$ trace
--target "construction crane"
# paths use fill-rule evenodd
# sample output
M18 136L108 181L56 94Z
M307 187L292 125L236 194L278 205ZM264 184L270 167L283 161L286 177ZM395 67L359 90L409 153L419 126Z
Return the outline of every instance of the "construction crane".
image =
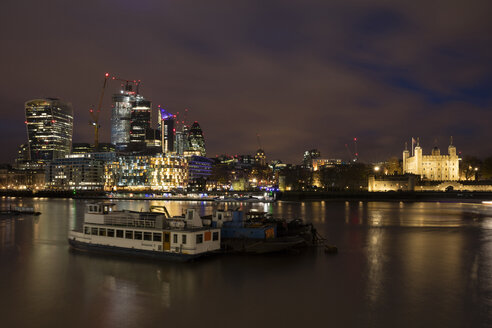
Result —
M130 84L134 84L136 87L136 94L139 94L139 86L141 82L141 80L130 80L124 79L117 77L114 76L110 79L117 81L124 82L124 84L122 82L121 86L123 87L123 84L125 87L125 91L132 91L130 87Z
M100 129L99 120L99 115L101 108L105 91L106 85L107 87L107 82L109 77L109 73L105 73L105 76L97 108L95 110L91 107L89 111L91 116L92 121L90 123L94 128L94 150L97 151L99 146L99 127Z
M358 161L359 153L358 155L357 143L357 139L355 136L353 139L354 147L353 145L354 150L352 153L352 151L348 145L349 144L345 144L345 147L349 156L351 161L356 162Z

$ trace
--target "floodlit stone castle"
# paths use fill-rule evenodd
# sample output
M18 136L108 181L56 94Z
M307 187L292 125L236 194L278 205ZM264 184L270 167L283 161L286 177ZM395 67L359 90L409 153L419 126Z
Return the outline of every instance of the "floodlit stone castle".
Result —
M459 159L456 153L456 149L452 142L452 138L448 150L448 155L441 155L438 147L437 146L433 148L431 155L423 155L422 149L419 144L419 140L417 138L417 144L413 149L412 156L410 156L410 152L406 149L403 153L403 173L409 173L417 175L421 177L421 179L435 181L455 181L459 180Z

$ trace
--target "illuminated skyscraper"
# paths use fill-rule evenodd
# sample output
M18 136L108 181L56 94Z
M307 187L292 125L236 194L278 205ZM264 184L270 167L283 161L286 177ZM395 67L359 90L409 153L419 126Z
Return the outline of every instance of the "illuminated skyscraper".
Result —
M46 98L31 100L25 103L25 112L26 118L25 122L27 126L29 161L50 161L58 158L62 158L66 155L70 154L72 142L73 122L73 110L70 103L66 103L57 98Z
M132 103L134 102L136 93L132 89L132 85L127 83L121 93L113 95L113 105L111 119L111 143L115 145L118 150L126 149L130 141L130 126Z
M206 157L205 143L202 130L200 126L196 120L191 127L188 133L188 138L189 150L195 152L200 156Z
M146 138L146 131L150 129L151 125L151 101L145 100L142 96L137 94L134 101L132 103L131 115L130 126L130 143L139 146L144 147Z
M113 94L113 106L111 120L111 143L115 145L117 150L126 150L131 143L133 149L145 146L145 142L146 130L150 128L151 112L151 102L145 99L138 92L138 82L126 81L126 84L122 85L122 89L119 94ZM135 85L137 87L137 91L132 90Z
M167 111L163 108L159 107L159 112L161 131L162 143L162 152L166 154L169 153L174 152L175 148L174 146L175 140L175 136L176 130L175 132L174 122L175 116Z

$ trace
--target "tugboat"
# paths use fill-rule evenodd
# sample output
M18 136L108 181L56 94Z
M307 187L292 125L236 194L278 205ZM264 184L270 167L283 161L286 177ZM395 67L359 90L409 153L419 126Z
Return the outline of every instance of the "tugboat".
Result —
M222 239L221 243L223 251L228 252L259 254L278 252L308 246L315 245L317 233L313 226L309 224L304 224L300 220L288 222L282 220L259 216L253 217L248 214L248 218L244 219L244 212L238 210L232 211L217 210L213 215L202 218L205 225L220 228Z
M95 204L87 204L84 217L83 232L70 231L68 240L73 249L88 251L179 261L188 261L220 250L221 234L219 228L205 227L195 209L187 209L183 216L171 217L165 207L161 207L161 211L140 212L124 210L120 211L116 209L116 205L111 203L97 203Z

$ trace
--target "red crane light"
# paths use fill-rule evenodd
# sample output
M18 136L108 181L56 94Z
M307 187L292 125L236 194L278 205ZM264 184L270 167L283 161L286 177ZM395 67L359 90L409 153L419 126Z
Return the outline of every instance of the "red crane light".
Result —
M109 73L105 73L105 77L109 77Z

